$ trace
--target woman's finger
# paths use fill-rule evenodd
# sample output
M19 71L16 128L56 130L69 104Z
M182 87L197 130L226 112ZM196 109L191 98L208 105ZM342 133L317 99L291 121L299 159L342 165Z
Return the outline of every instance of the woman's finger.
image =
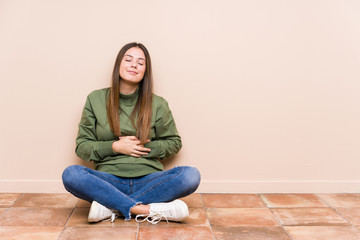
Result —
M135 141L139 141L139 139L135 136L128 136L129 139Z
M134 149L138 151L146 152L150 152L151 150L151 149L143 147L144 146L138 145L134 148Z
M136 154L141 155L139 156L148 155L148 152L137 151Z
M142 156L143 155L148 155L148 152L138 151L139 150L134 150L133 152L134 154Z

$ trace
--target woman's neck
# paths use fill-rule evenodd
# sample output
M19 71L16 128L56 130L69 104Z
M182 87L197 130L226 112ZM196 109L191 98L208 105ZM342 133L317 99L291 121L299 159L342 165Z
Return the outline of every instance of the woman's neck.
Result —
M127 84L123 82L121 82L120 85L120 93L125 95L129 95L135 92L137 89L139 85L140 84Z

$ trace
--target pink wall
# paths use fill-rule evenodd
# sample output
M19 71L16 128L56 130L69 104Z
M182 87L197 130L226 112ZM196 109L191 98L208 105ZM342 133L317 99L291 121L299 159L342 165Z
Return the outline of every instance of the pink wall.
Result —
M1 118L0 123L1 141L0 192L64 192L61 182L61 172L67 165L83 163L74 153L77 125L86 96L92 90L109 86L114 59L120 47L131 41L140 41L148 47L154 64L155 92L169 101L184 143L181 153L167 163L167 168L176 165L193 165L199 168L204 178L198 192L358 192L360 188L360 66L360 1L345 0L285 1L280 0L170 1L88 1L2 0L0 4L0 69L1 91L0 100Z

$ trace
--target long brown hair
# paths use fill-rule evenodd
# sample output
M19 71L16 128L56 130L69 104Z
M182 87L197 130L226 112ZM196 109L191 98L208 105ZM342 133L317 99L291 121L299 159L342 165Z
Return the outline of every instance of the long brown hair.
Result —
M112 83L107 103L107 115L109 124L112 131L115 136L119 137L121 136L121 132L119 116L121 111L119 102L120 90L120 76L119 71L121 62L127 50L133 47L138 47L144 52L146 59L146 69L143 78L139 84L138 98L133 111L131 117L132 124L136 130L136 136L144 145L149 137L151 125L152 103L152 92L153 86L151 62L150 56L148 51L143 44L134 42L127 44L119 51L116 59L113 71L112 78ZM137 116L136 123L135 121L136 115Z

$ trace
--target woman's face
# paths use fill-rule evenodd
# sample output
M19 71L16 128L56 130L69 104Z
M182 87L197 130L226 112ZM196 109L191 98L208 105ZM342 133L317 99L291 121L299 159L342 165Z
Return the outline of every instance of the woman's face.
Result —
M146 58L144 52L138 47L133 47L126 51L126 52L120 64L119 75L120 73L121 81L125 82L129 84L139 84L142 79L143 79L146 68Z

